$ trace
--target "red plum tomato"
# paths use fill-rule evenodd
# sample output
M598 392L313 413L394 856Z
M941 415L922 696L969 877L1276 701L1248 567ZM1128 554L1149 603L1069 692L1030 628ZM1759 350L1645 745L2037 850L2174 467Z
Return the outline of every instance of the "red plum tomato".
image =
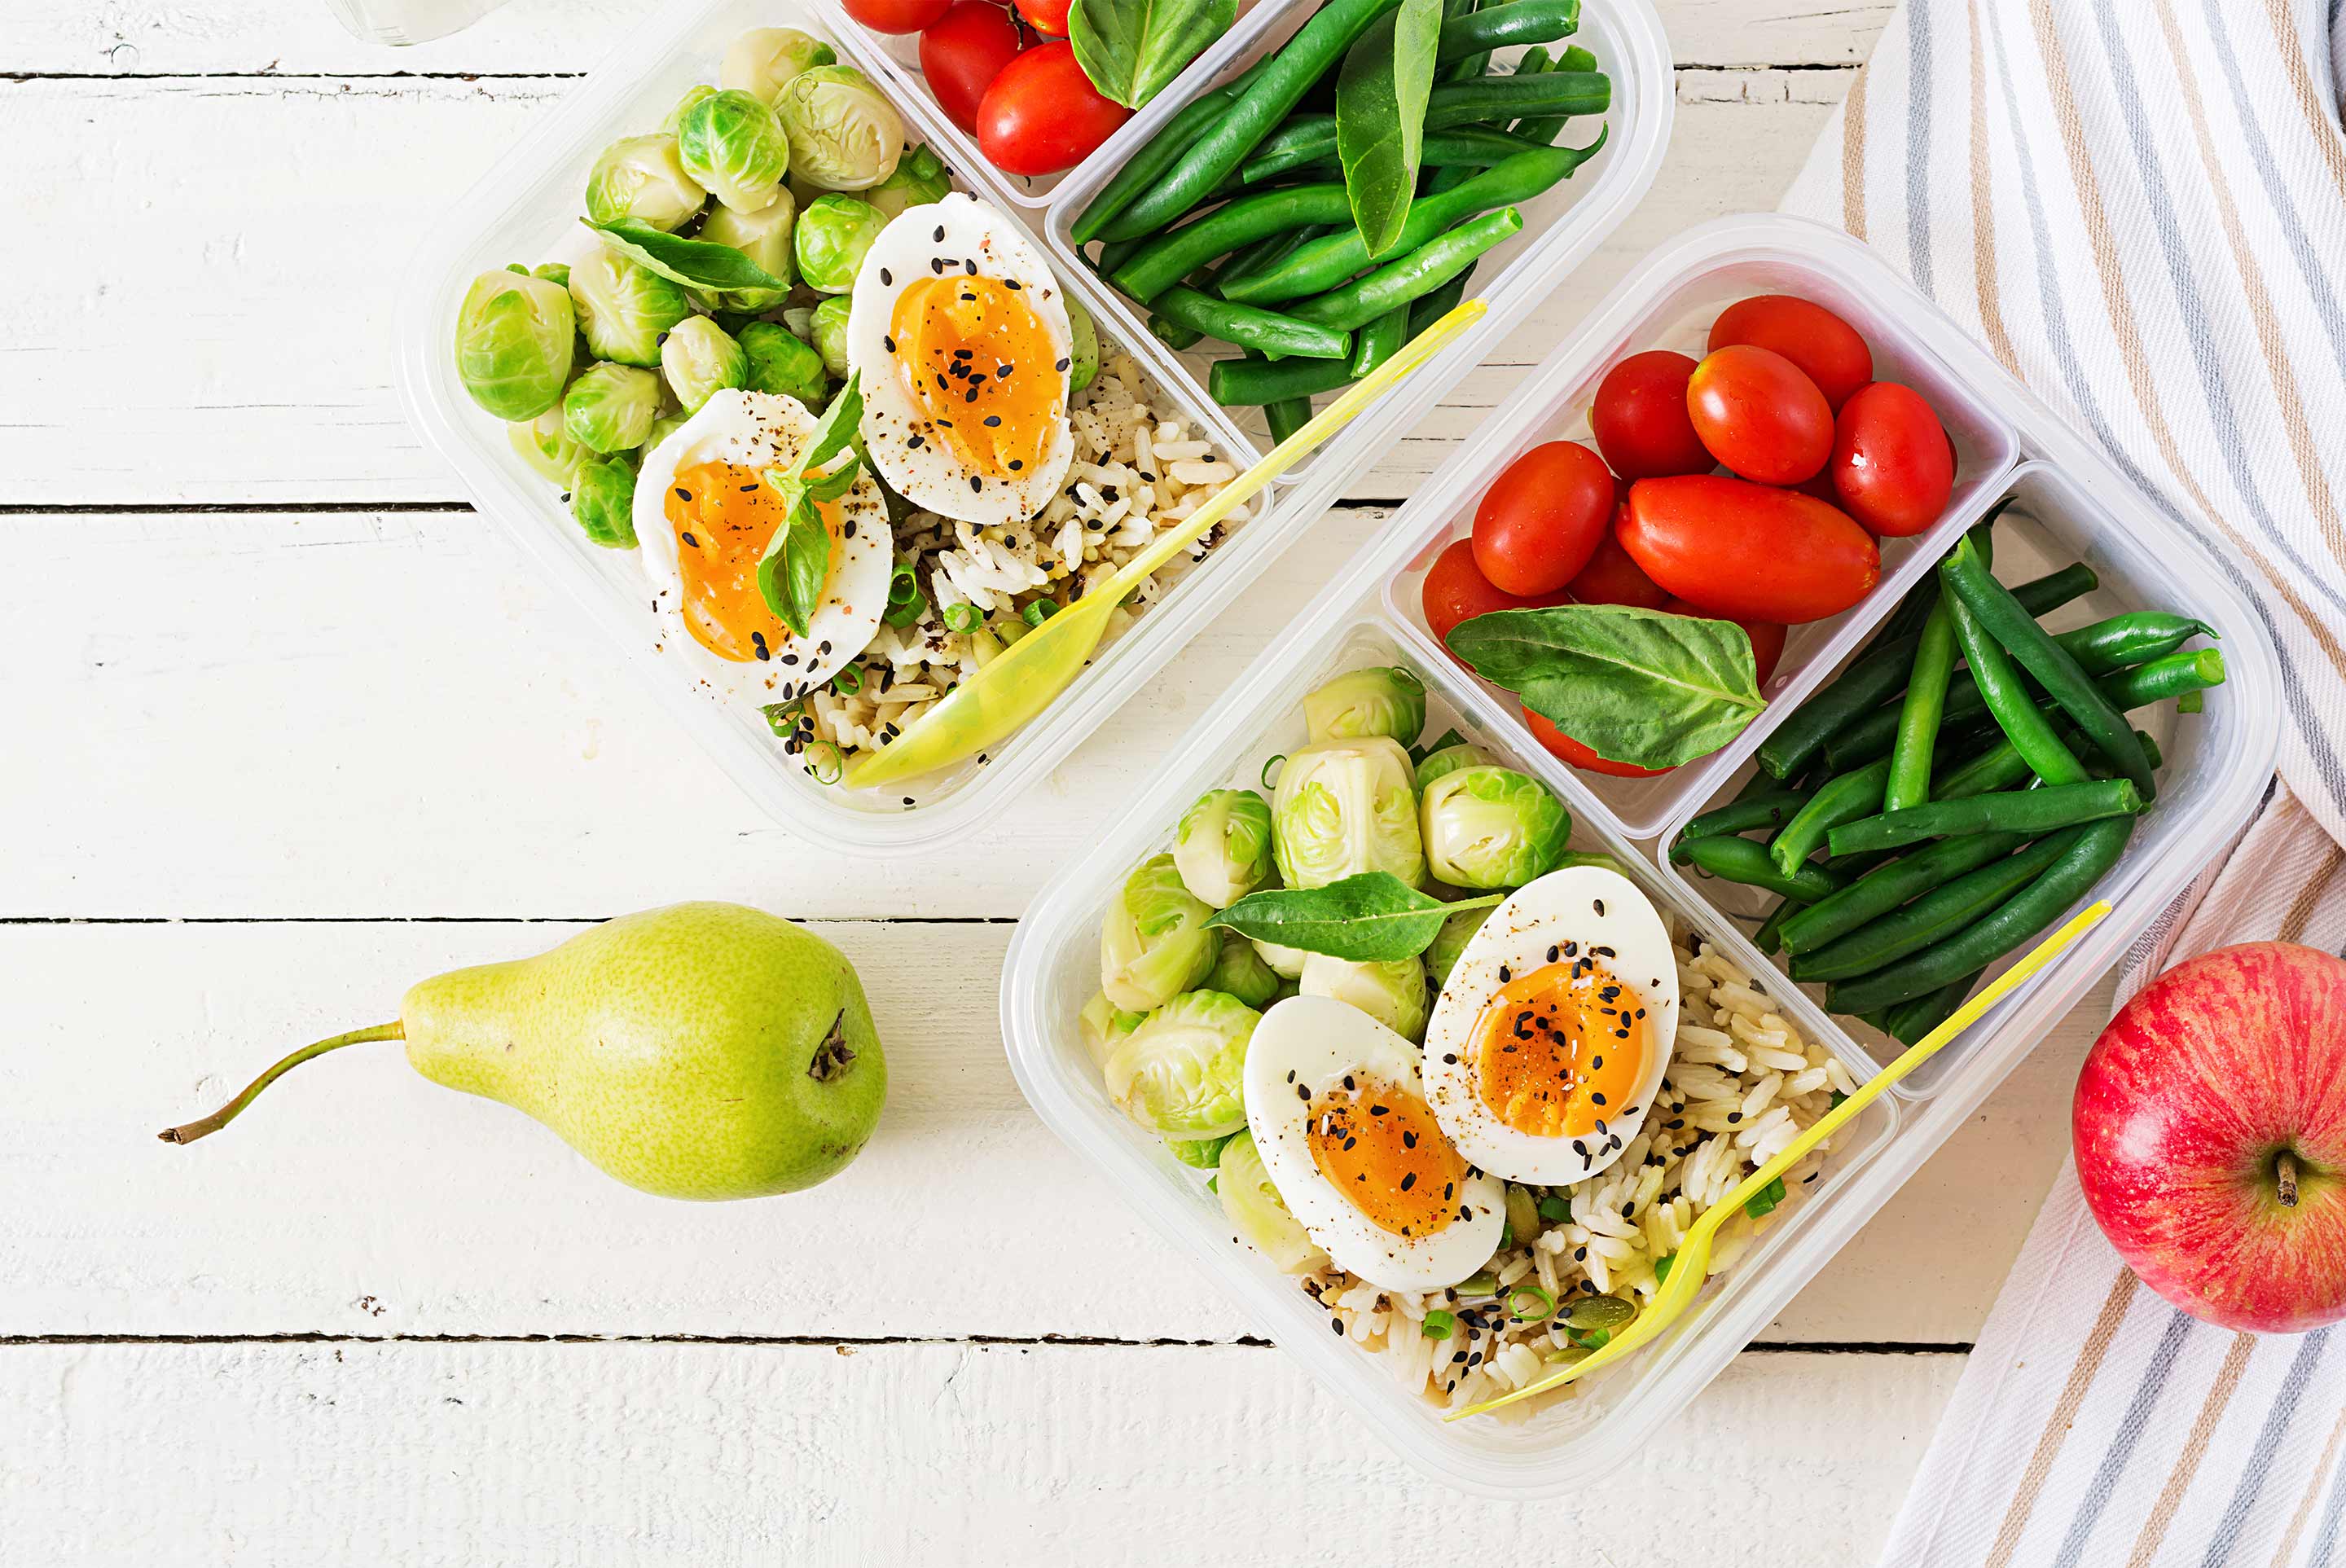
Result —
M1833 312L1810 301L1790 295L1766 295L1744 300L1726 309L1713 324L1707 347L1713 351L1734 344L1749 344L1772 351L1791 361L1815 383L1836 412L1856 391L1872 379L1872 354L1862 336Z
M1522 709L1526 723L1535 739L1555 757L1577 769L1619 778L1653 778L1668 772L1668 769L1649 769L1602 758L1587 746L1559 730L1551 721L1526 707Z
M1879 536L1903 537L1924 532L1945 512L1954 480L1953 453L1945 431L1927 401L1909 388L1893 382L1874 382L1860 390L1844 405L1836 423L1836 438L1829 471L1841 504L1860 524Z
M897 35L919 32L934 23L949 7L954 0L842 0L842 5L852 18L872 31Z
M1037 33L1051 39L1068 37L1071 0L1015 0L1018 15Z
M986 90L978 112L977 136L981 151L1002 172L1022 176L1049 175L1071 168L1095 150L1129 117L1132 112L1099 93L1083 71L1069 43L1054 40L1025 51L1003 68Z
M1599 543L1589 562L1567 586L1572 598L1584 603L1624 605L1650 609L1659 608L1671 596L1645 574L1626 550L1617 536L1629 510L1626 500L1614 513L1613 527Z
M1746 479L1767 484L1793 485L1821 472L1833 451L1833 412L1818 386L1790 361L1770 350L1738 343L1713 351L1698 366L1688 383L1687 401L1692 423L1705 447L1722 465Z
M966 132L976 132L980 105L988 87L1023 47L1017 26L1006 9L987 0L957 0L922 33L917 53L923 76L946 117Z
M1472 534L1474 559L1486 579L1510 595L1535 596L1562 590L1586 565L1600 541L1606 537L1617 503L1617 483L1600 457L1585 445L1556 440L1535 446L1516 458L1488 488L1477 510Z
M1667 351L1650 351L1626 357L1608 371L1597 387L1591 412L1592 433L1607 463L1625 480L1710 471L1715 461L1696 433L1688 407L1687 386L1697 364L1689 356Z
M1493 585L1476 565L1471 540L1460 539L1445 547L1429 568L1422 586L1422 607L1436 640L1445 643L1449 632L1459 623L1484 614L1510 609L1549 607L1568 602L1568 596L1560 592L1527 597L1515 596Z
M1620 542L1645 574L1663 588L1719 617L1799 624L1835 615L1857 604L1880 578L1880 552L1874 539L1843 512L1803 494L1719 475L1691 475L1641 481L1633 486L1625 521L1616 526Z

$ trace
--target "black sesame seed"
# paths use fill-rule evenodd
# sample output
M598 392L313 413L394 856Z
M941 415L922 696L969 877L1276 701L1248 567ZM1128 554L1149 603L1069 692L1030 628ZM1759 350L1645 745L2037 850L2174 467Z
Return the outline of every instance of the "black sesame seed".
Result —
M1401 1190L1404 1192L1408 1191L1413 1186L1416 1176L1414 1172L1404 1173L1399 1185Z
M1023 470L1024 464L1022 460L1013 459L1008 462L1008 468L1014 472Z
M998 427L1002 422L999 415L987 415L982 423L988 427Z
M1069 369L1070 360L1063 356L1056 361L1055 369L1058 372L1065 372Z
M1603 900L1593 900L1593 905L1594 912L1601 918L1605 912Z
M933 239L933 242L942 243L945 237L945 229L944 226L939 226L934 229Z
M944 260L940 258L933 258L930 263L931 270L933 275L941 275L944 267ZM938 237L942 238L942 233L940 229Z
M699 543L695 535L689 530L680 533L680 537L683 543L691 547L698 548Z
M908 450L921 448L924 443L924 438L917 433L909 437L906 443Z
M1730 1125L1739 1124L1743 1118L1742 1114L1739 1110L1729 1113L1726 1120Z
M974 494L982 493L982 482L980 477L976 475L971 475L969 479L969 485Z
M879 270L880 280L883 286L887 286L892 283L892 274L887 268L882 267ZM892 341L890 341L890 352L893 351Z

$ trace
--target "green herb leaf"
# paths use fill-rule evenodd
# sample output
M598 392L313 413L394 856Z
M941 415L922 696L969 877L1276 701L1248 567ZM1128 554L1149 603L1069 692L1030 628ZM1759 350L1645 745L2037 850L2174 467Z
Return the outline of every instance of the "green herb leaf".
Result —
M1607 759L1649 768L1668 768L1716 751L1739 733L1763 708L1749 636L1735 623L1609 605L1572 605L1550 608L1501 611L1471 618L1452 629L1447 645L1485 678L1516 692L1530 708Z
M1236 0L1076 0L1069 12L1069 40L1079 66L1101 94L1128 108L1140 109L1203 51L1229 30L1236 18Z
M848 462L840 467L805 482L805 494L815 502L833 501L844 496L852 488L860 474L860 461L851 455Z
M773 277L743 252L727 245L680 238L631 218L600 225L582 219L582 224L597 233L608 247L657 274L688 288L704 291L751 289L786 290L790 284Z
M822 467L851 443L856 433L863 405L858 372L852 374L819 419L811 440L791 471L794 474Z
M1338 153L1352 212L1369 255L1377 257L1398 242L1413 199L1422 155L1423 126L1434 75L1443 0L1402 0L1398 10L1383 14L1352 45L1340 69L1335 99Z
M1420 955L1432 944L1446 917L1460 911L1495 906L1507 895L1499 893L1445 903L1419 891L1389 872L1370 871L1312 889L1275 889L1249 894L1209 920L1208 926L1226 926L1247 937L1356 962L1393 962Z
M1773 1179L1744 1203L1744 1211L1748 1217L1757 1219L1773 1211L1783 1200L1787 1193L1783 1179L1780 1176Z
M1666 1282L1671 1268L1675 1264L1676 1254L1670 1254L1655 1260L1654 1270L1658 1283Z

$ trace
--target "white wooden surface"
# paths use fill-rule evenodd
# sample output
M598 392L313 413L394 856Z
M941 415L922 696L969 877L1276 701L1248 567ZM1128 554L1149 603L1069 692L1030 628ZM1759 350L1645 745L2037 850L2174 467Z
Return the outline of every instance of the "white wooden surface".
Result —
M0 1557L11 1563L624 1563L1353 1560L1363 1539L1392 1561L1468 1561L1535 1541L1592 1563L1868 1563L2064 1145L2067 1083L2107 1000L2098 992L1729 1371L1600 1496L1522 1508L1462 1500L1404 1471L1148 1232L1025 1108L1001 1055L992 1001L1010 921L1346 550L1639 253L1693 220L1774 201L1891 8L1775 0L1663 0L1681 69L1677 142L1652 197L1498 363L1479 372L1161 678L1000 824L994 855L861 863L783 838L705 761L477 515L396 415L383 300L418 232L652 0L522 0L457 39L393 56L347 40L313 0L0 0L0 130L8 145L0 345ZM388 1014L415 975L552 944L576 922L684 896L730 896L816 921L857 958L890 1048L895 1091L872 1148L813 1197L704 1209L618 1189L514 1114L425 1086L389 1054L347 1053L304 1070L225 1136L193 1152L157 1145L151 1129L212 1104L279 1046Z

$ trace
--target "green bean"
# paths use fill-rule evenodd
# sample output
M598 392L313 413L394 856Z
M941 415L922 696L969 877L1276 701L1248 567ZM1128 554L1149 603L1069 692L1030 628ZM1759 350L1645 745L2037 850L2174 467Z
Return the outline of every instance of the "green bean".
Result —
M1148 302L1152 315L1233 344L1290 356L1318 359L1342 359L1350 356L1353 345L1348 332L1262 309L1219 300L1187 286L1175 286Z
M2104 876L2123 854L2135 826L2133 817L2106 819L2085 826L2063 856L2030 884L1989 914L1953 935L1892 965L1852 981L1835 983L1828 990L1828 1004L1833 1011L1854 1014L1923 996L2011 952L2050 926Z
M1881 1028L1902 1044L1910 1046L1919 1043L1953 1015L1969 997L1984 970L1971 973L1930 994L1890 1008Z
M1790 967L1792 978L1804 983L1848 980L1874 972L1955 933L1994 910L2044 873L2066 853L2082 830L2072 826L1955 878L1828 945L1793 958Z
M1329 182L1240 197L1192 222L1154 238L1108 276L1114 285L1135 300L1150 300L1195 269L1264 237L1312 224L1334 225L1352 222L1342 184ZM1258 280L1252 278L1229 284L1227 297L1250 303L1270 303L1246 290ZM1284 267L1266 270L1265 275L1282 275ZM1308 244L1298 250L1299 256L1313 248Z
M1833 830L1828 841L1835 853L1857 853L1878 849L1892 849L1930 839L1994 831L2024 831L2034 835L2101 818L2140 813L2147 806L2129 779L2114 779L1985 793L1954 800L1941 800L1855 820Z
M1609 105L1610 79L1598 72L1557 76L1544 74L1486 77L1442 84L1431 89L1423 125L1426 134L1494 121L1503 123L1523 115L1585 116L1603 113ZM1336 156L1339 148L1336 117L1333 114L1306 114L1290 118L1260 146L1240 168L1241 178L1252 182ZM1518 150L1553 150L1527 139ZM1515 0L1501 10L1512 10L1537 0Z
M1407 338L1412 341L1462 301L1470 284L1474 270L1472 266L1411 304Z
M1689 841L1687 859L1700 871L1713 876L1765 889L1800 903L1814 903L1841 887L1841 878L1820 866L1803 864L1788 876L1771 860L1768 847L1748 839L1731 836L1717 836Z
M1479 256L1520 232L1525 223L1520 209L1510 206L1473 219L1343 287L1291 306L1289 312L1297 320L1342 331L1353 330L1436 289L1471 266Z
M1203 340L1204 333L1162 316L1152 316L1148 323L1151 335L1176 351L1186 351Z
M1098 236L1107 224L1165 174L1188 148L1233 104L1270 62L1266 56L1226 85L1209 90L1172 117L1149 142L1136 151L1107 186L1089 202L1070 229L1070 238L1078 249Z
M2156 779L2129 724L2098 690L2087 672L2025 611L1980 562L1976 549L1966 539L1939 567L1943 587L1970 611L1979 627L2036 680L2101 751L2131 780L2146 801L2156 797ZM1991 699L1991 708L2002 723L2006 714ZM2034 715L2034 700L2026 704Z
M1318 225L1267 235L1233 252L1216 270L1216 293L1219 295L1223 285L1279 259L1324 230Z
M1372 263L1413 251L1470 216L1532 199L1566 178L1603 144L1604 136L1587 148L1542 147L1520 153L1480 172L1454 188L1413 201L1397 242L1378 257L1371 258L1356 226L1342 228L1301 248L1281 263L1232 285L1227 297L1252 303L1270 304L1327 292ZM1335 220L1314 216L1296 221L1350 221L1348 206ZM1299 192L1281 192L1253 199L1269 200L1296 197ZM1168 286L1178 273L1164 275L1157 286ZM1117 285L1131 291L1120 275ZM1229 204L1239 208L1248 199Z
M2225 683L2226 669L2220 650L2210 648L2174 653L2115 674L2100 683L2101 695L2115 708L2124 712Z
M1466 56L1515 44L1545 44L1566 37L1577 31L1580 10L1579 0L1515 0L1444 24L1440 35L1436 66L1448 65Z
M1882 804L1885 812L1922 804L1930 799L1933 749L1938 738L1953 658L1954 638L1944 602L1933 606L1923 624L1902 704Z
M1790 899L1780 901L1753 934L1752 941L1760 952L1773 955L1780 947L1780 930L1788 916L1802 907Z
M1216 360L1208 370L1209 392L1215 402L1226 406L1261 406L1336 390L1352 382L1348 361L1292 360L1273 363L1247 360Z
M1768 845L1770 857L1780 874L1790 876L1827 841L1828 832L1838 824L1877 813L1891 768L1886 759L1846 774L1837 776L1819 789Z
M1274 444L1285 441L1303 426L1313 415L1310 398L1291 398L1279 401L1264 405L1264 414Z
M1761 828L1781 827L1810 798L1810 791L1771 789L1746 795L1690 820L1672 847L1671 859L1684 864L1681 848L1687 840L1722 834L1739 834Z
M1398 0L1329 0L1264 66L1228 107L1145 191L1096 232L1107 239L1128 238L1160 229L1193 207L1246 159L1266 135L1290 113L1324 70L1339 60L1371 25L1398 4ZM1139 290L1136 297L1148 298L1156 290Z
M1944 597L1956 636L1984 703L1997 723L2039 778L2055 786L2084 782L2087 777L2082 763L2066 748L2021 678L2004 648L1980 626L1969 604L1961 595L1950 594Z
M1850 882L1841 891L1787 919L1781 932L1786 949L1795 955L1817 951L1918 897L1968 872L2006 856L2025 841L2022 834L1970 835L1932 845L1888 863Z
M1518 137L1544 145L1553 142L1568 122L1569 116L1553 115L1518 120L1511 128L1511 133ZM1566 50L1564 55L1545 67L1550 73L1592 72L1597 69L1596 57L1587 49L1576 46ZM1519 64L1519 73L1524 67Z
M1440 66L1435 79L1448 81L1466 80L1483 75L1488 66L1489 54L1488 49L1476 53L1471 53ZM1478 10L1477 0L1444 0L1441 36L1445 42L1456 28Z
M1407 340L1410 317L1408 305L1398 306L1356 330L1349 371L1355 380L1365 377L1398 351Z

